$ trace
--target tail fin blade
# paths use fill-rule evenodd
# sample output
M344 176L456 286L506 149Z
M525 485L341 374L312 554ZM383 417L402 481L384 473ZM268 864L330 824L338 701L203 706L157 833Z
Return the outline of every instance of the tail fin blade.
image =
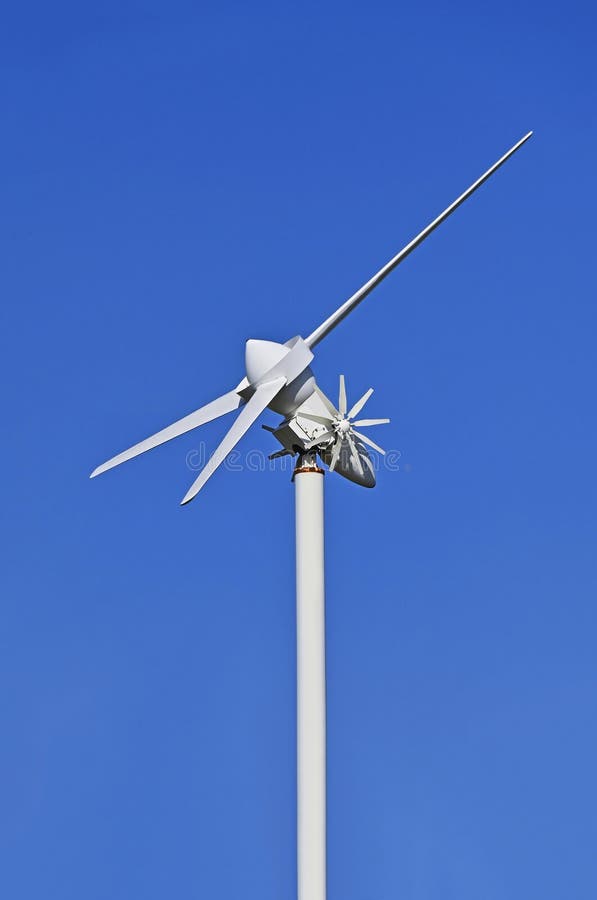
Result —
M90 475L91 479L114 467L189 431L237 409L244 404L244 400L233 390L211 402L112 458L95 469Z
M361 476L364 474L361 459L354 440L351 433L349 431L346 436L350 449L351 458L354 466Z
M347 407L347 398L346 389L345 378L342 373L339 377L339 403L338 407L340 415L343 417L346 415Z
M381 454L385 456L386 451L373 441L365 435L358 431L353 428L353 434L360 440Z
M334 471L338 461L342 447L342 440L341 436L338 436L334 445L331 459L329 469L330 467L330 471Z
M315 385L315 392L329 412L332 419L339 416L339 412L331 402L327 396L321 391L317 385Z
M363 408L366 403L371 396L373 392L373 388L369 388L365 394L356 402L347 414L347 418L350 419L354 418Z
M354 426L371 426L383 424L387 424L391 421L389 418L381 418L377 419L364 419L355 421L351 423Z

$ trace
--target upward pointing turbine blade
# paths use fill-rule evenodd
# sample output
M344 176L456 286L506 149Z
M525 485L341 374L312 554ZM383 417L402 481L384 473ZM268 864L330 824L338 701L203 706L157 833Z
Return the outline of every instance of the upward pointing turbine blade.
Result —
M339 412L342 417L346 416L347 406L347 398L346 391L345 378L343 374L339 375Z
M347 300L327 319L306 338L305 342L311 349L318 343L334 328L395 268L471 195L527 141L532 136L532 130L520 140L447 208L400 251L351 297Z
M245 401L233 390L211 402L130 448L117 455L95 469L90 475L91 479L118 465L185 433L239 408Z
M270 382L267 382L259 386L244 407L232 426L199 475L181 502L181 505L185 505L192 500L250 427L271 401L282 389L286 383L286 378L280 377Z

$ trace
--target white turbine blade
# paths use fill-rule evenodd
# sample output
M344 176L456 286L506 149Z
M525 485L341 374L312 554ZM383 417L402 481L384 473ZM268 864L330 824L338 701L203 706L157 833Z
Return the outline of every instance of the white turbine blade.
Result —
M339 435L334 446L330 463L330 471L334 471L341 451L342 443L342 439Z
M341 373L339 381L339 412L342 417L346 416L347 406L347 402L345 378Z
M197 478L183 499L181 505L188 503L192 500L262 412L287 382L283 376L270 382L260 385L241 411L234 423Z
M370 388L353 406L347 414L347 418L351 419L361 411L373 392L373 388Z
M385 456L385 450L378 445L365 435L353 429L353 434L357 436L363 442L381 454Z
M347 438L350 448L351 453L351 457L355 466L360 474L363 475L364 473L361 460L355 443L349 431L347 434Z
M381 418L379 419L364 419L356 421L350 424L354 426L360 426L364 427L384 424L388 424L391 420L388 418Z
M336 433L332 430L327 430L329 431L324 432L317 437L313 440L305 444L305 449L311 449L317 446L328 439L329 437L333 437Z
M95 469L90 476L92 478L155 447L241 407L245 401L233 390L211 402L130 448L117 455Z
M327 426L331 424L330 418L323 417L318 415L299 411L297 415L300 418L304 418L310 421Z
M448 207L400 251L351 297L343 303L340 307L306 338L305 342L311 349L317 344L335 327L400 263L469 197L530 138L533 132L529 132L519 141Z
M339 412L333 404L329 399L320 389L316 384L315 387L315 391L323 403L326 407L332 418L339 417Z

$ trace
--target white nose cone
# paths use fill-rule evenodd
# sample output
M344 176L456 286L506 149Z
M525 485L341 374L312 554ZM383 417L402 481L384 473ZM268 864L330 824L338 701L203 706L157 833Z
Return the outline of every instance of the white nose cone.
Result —
M254 384L279 362L285 356L289 353L289 348L281 344L272 341L251 339L247 341L245 354L246 374L251 384Z

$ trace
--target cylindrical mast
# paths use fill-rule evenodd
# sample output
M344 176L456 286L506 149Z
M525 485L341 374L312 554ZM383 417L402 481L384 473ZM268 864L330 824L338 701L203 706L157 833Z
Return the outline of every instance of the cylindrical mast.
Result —
M298 900L326 900L326 736L324 542L323 470L318 467L313 452L300 455L294 476L296 499L296 583L297 605L297 842Z

